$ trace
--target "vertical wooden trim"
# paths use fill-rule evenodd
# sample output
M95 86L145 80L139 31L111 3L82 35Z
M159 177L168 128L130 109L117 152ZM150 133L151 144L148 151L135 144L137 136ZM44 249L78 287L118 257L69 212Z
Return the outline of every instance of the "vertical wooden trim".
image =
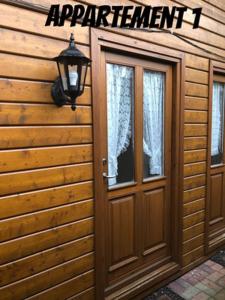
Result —
M178 192L176 194L177 197L176 200L178 204L177 207L177 215L178 225L177 223L178 231L177 251L178 259L178 263L182 266L182 256L183 226L183 205L184 183L184 112L185 90L185 69L186 65L185 61L185 57L183 54L180 61L177 65L177 75L175 80L174 78L174 84L177 84L176 91L177 95L176 96L176 103L178 107L176 109L176 127L177 125L176 132L177 140L175 149L178 149L178 153L176 155L176 164L178 165L176 169L177 171L176 176L176 180L175 184L176 184L178 188ZM180 82L178 81L180 77Z
M99 220L104 213L104 205L100 202L103 198L103 191L99 188L99 184L96 178L98 178L101 171L102 163L100 160L101 156L99 144L101 143L100 127L100 122L97 121L100 114L101 105L99 105L99 95L101 94L99 90L99 82L100 78L96 74L101 75L101 56L101 50L100 46L98 42L98 36L96 35L94 30L91 30L91 48L92 70L91 77L92 75L92 92L93 114L93 144L94 172L94 185L95 207L95 265L95 272L96 294L96 300L100 300L104 299L104 289L99 287L104 287L105 273L104 267L105 263L104 251L104 241L101 237L105 234L104 232L105 226L99 222L96 222L96 220Z
M142 67L138 66L135 69L135 135L134 133L135 139L135 173L137 184L137 185L141 185L143 180L143 122L138 122L138 118L142 120L143 120L143 79L142 81L143 72Z
M212 101L213 81L213 63L210 59L209 64L209 75L208 84L209 88L208 99L208 131L207 152L207 174L206 198L205 219L205 236L204 241L205 239L205 245L204 249L206 254L210 253L209 252L209 223L210 219L209 215L210 205L210 179L211 159L211 137L212 117Z

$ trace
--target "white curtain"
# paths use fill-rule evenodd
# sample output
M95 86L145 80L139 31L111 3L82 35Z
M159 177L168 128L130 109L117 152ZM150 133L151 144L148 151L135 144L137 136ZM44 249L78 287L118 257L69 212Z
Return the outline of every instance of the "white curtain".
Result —
M224 84L218 82L214 82L213 87L212 111L212 135L211 150L211 154L212 156L217 155L223 151L223 135L224 105L225 96L224 89Z
M163 175L163 148L164 144L163 119L164 86L164 74L160 72L145 71L144 74L144 120L143 124L144 126L143 147L144 153L148 155L149 159L149 175Z
M121 153L125 151L129 145L132 134L131 115L133 96L133 68L112 64L107 64L107 105L108 133L108 175L111 176L118 175L118 163L117 159ZM113 185L117 183L116 178L113 178L108 181L109 185Z

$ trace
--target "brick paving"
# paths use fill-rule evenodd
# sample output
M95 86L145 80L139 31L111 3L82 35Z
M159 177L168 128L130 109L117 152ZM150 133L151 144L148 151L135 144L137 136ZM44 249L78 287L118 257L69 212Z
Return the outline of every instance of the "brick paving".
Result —
M145 298L144 300L167 300L174 299L180 300L184 299L203 300L213 299L218 300L225 300L225 251L220 251L214 256L212 258L196 268L185 274L183 276L172 282L165 287L157 291L153 294Z

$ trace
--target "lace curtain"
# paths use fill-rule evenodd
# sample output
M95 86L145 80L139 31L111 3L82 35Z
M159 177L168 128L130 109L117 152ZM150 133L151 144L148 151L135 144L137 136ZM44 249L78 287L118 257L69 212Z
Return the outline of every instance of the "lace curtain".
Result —
M148 155L149 159L149 175L163 175L163 140L164 142L163 134L164 136L163 127L163 112L164 90L164 74L160 72L145 71L144 74L144 120L143 124L144 126L143 147L144 153Z
M214 82L213 86L212 117L212 135L211 154L212 156L220 154L223 150L223 130L224 110L224 103L225 97L224 84L218 82Z
M133 97L133 68L112 64L107 64L107 97L108 129L108 172L109 176L118 175L118 163L117 159L122 152L126 151L129 145L132 134L131 116L131 112ZM116 184L116 178L111 178L108 182L110 186Z

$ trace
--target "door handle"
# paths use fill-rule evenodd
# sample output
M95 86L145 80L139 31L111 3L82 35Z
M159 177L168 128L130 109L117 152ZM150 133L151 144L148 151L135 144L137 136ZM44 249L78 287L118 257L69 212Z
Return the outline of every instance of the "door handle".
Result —
M113 176L106 175L108 174L104 172L102 175L103 175L103 177L108 179L112 178L116 178L117 175L111 175Z

